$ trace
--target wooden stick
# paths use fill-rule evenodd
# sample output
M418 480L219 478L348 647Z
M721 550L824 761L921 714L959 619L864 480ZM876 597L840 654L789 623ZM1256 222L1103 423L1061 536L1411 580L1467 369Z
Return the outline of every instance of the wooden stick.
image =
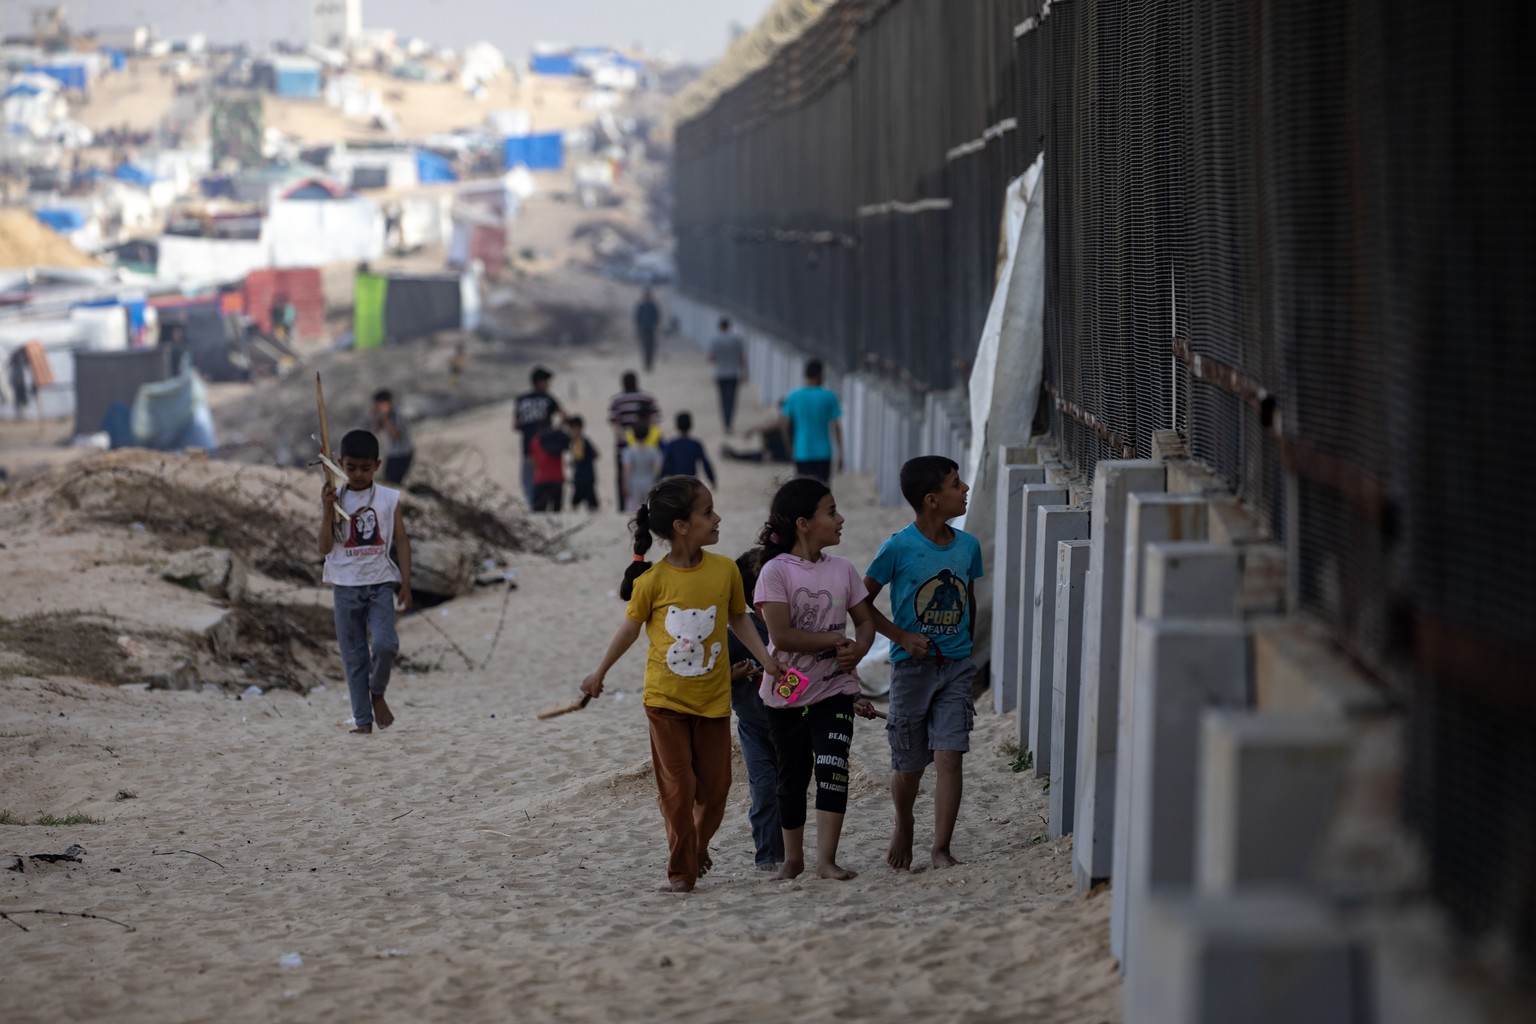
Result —
M546 720L580 710L587 706L591 699L589 695L584 694L581 698L563 705L547 708L537 713L538 720Z
M345 478L345 474L341 473L330 460L331 448L329 438L328 424L323 392L323 387L320 372L316 371L315 385L321 449L321 461L326 464L327 469L336 476L332 483L340 484ZM338 524L346 520L346 515L339 503L333 503L334 522Z

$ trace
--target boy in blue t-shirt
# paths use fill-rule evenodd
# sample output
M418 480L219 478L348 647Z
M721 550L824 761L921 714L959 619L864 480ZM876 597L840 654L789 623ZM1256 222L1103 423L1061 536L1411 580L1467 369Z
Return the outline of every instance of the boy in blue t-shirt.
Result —
M974 634L974 581L984 575L980 546L975 537L949 526L947 521L966 513L968 486L960 479L956 462L941 456L922 456L906 461L900 472L901 492L915 510L915 521L883 542L863 579L872 604L886 585L891 587L891 618L874 609L877 632L891 640L892 675L887 736L890 745L895 823L886 861L897 870L911 866L914 831L913 811L923 773L929 761L936 764L935 833L931 854L933 868L943 868L960 863L949 851L963 788L962 764L974 718L971 688L977 669L971 658Z

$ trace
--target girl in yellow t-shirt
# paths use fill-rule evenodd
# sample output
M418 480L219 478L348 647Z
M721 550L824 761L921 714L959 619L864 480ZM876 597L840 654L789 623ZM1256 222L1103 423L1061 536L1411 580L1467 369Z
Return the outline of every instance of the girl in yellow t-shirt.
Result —
M725 650L728 625L773 679L783 671L763 646L748 615L740 574L732 560L703 549L718 542L720 521L709 488L692 476L669 476L652 485L633 519L634 555L619 592L628 602L626 616L595 671L581 683L584 695L600 697L606 673L645 629L649 644L644 683L644 701L660 805L668 833L668 884L662 891L689 892L713 864L707 848L723 817L730 784L730 660ZM654 565L643 560L654 534L670 543L666 557Z

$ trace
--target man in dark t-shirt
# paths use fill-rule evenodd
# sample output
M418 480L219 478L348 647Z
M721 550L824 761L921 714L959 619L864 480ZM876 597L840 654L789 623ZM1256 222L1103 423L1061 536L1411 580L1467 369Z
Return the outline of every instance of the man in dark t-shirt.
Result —
M514 404L513 427L520 433L522 461L521 479L525 500L531 509L534 502L534 472L533 443L542 431L554 424L556 417L563 416L563 410L549 390L553 375L548 369L541 366L533 368L530 378L532 389L516 397Z

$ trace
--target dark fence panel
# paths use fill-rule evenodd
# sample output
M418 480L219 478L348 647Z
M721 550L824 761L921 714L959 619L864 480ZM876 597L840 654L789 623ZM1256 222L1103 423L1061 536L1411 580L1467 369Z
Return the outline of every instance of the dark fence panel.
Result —
M920 390L946 389L965 382L994 287L1005 185L1027 166L1015 141L1017 103L1012 43L1014 26L1039 6L1038 0L845 0L781 52L772 64L721 95L707 111L678 127L676 168L678 263L687 290L820 355L841 369L875 368Z
M875 366L924 390L963 382L993 290L1004 185L1045 152L1044 410L1064 458L1087 475L1100 459L1149 455L1153 431L1174 428L1291 551L1292 603L1327 625L1340 645L1412 713L1408 817L1424 838L1436 892L1470 930L1496 928L1528 959L1536 945L1536 663L1536 545L1529 540L1533 489L1516 463L1536 379L1532 193L1509 131L1533 109L1527 55L1536 13L1521 3L1467 11L1430 0L1249 0L1245 3L931 0L850 0L678 132L678 256L685 288L850 367Z

